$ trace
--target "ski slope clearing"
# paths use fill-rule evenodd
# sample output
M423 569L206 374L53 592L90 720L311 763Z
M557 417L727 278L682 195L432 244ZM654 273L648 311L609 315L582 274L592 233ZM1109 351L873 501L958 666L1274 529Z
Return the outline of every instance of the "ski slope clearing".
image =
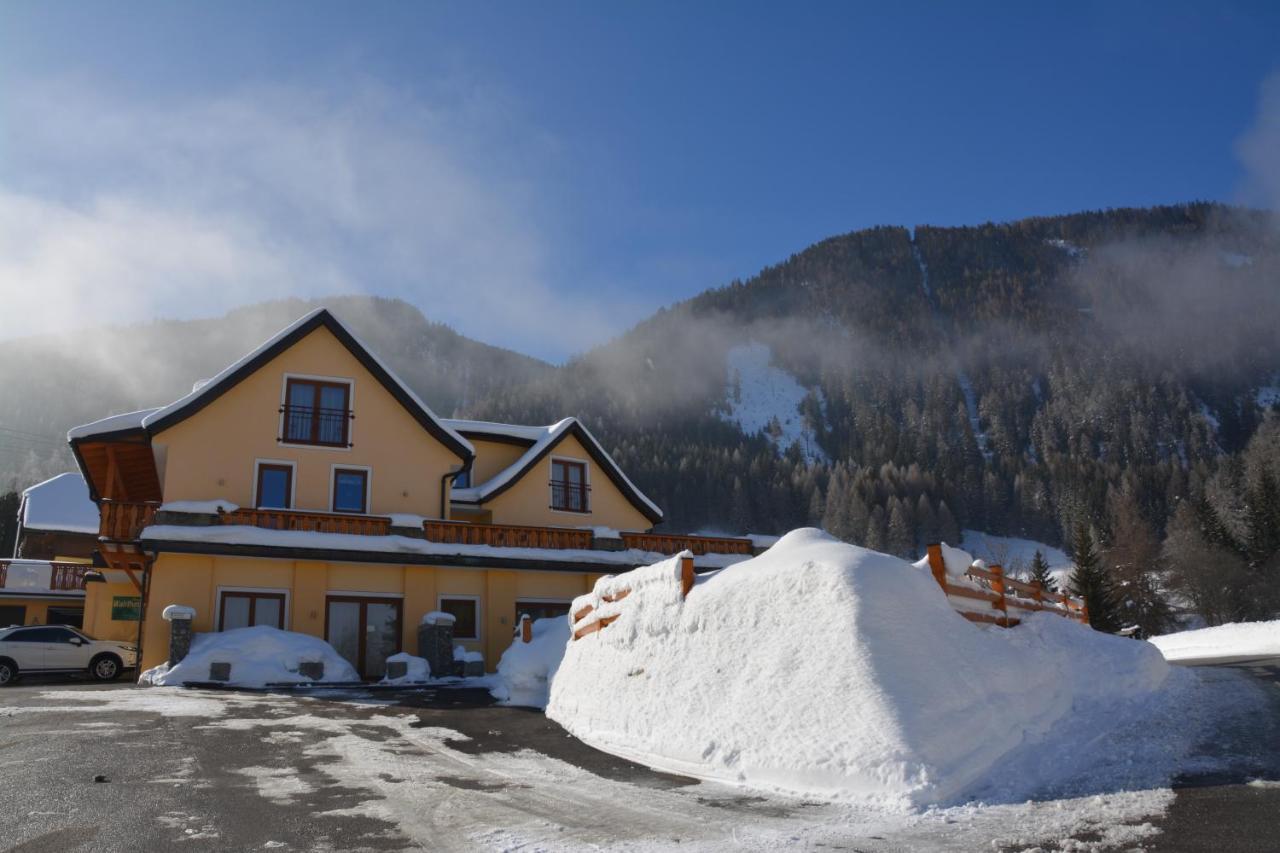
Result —
M1235 623L1165 635L1151 638L1150 642L1158 648L1169 662L1185 665L1231 665L1266 664L1280 666L1280 620L1274 621L1247 623Z
M806 459L817 462L826 461L828 457L818 444L799 407L809 393L790 373L772 364L770 347L760 342L735 346L729 350L727 356L729 383L727 398L730 409L726 419L735 424L747 435L765 431L781 453L798 444Z
M668 581L680 558L598 582L595 592L574 603L618 618L605 628L570 643L552 679L547 715L590 745L661 770L772 792L852 802L895 810L995 799L1000 802L1164 785L1204 733L1205 717L1181 712L1201 686L1193 672L1171 669L1151 644L1104 635L1049 613L1034 614L1016 629L980 628L954 613L929 573L896 558L839 542L818 530L798 530L760 557L700 577L685 599Z

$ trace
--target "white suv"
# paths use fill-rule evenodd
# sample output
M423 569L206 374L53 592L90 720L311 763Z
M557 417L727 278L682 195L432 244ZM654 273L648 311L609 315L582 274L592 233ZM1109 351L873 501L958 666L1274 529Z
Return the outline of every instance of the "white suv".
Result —
M96 640L75 629L59 625L0 628L0 687L9 684L21 673L86 672L96 680L107 681L117 678L124 669L137 667L137 646L128 643Z

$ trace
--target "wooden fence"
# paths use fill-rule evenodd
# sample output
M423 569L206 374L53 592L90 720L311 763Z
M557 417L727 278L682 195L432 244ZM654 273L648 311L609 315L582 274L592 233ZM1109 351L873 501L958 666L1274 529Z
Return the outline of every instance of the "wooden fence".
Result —
M618 618L620 614L615 612L593 619L589 618L596 612L592 605L587 605L572 614L573 641L602 630ZM694 587L695 577L693 560L690 556L681 558L679 582L682 601ZM625 587L609 595L600 597L607 603L615 603L626 599L633 590Z
M973 563L965 574L979 583L973 586L952 583L948 578L941 546L933 543L927 547L928 562L934 578L949 598L953 597L989 603L991 612L956 608L960 614L971 621L1009 627L1019 624L1020 619L1009 615L1009 609L1028 611L1045 611L1088 624L1088 612L1084 602L1066 595L1046 590L1037 582L1026 582L1005 576L1002 566L995 565L985 568Z

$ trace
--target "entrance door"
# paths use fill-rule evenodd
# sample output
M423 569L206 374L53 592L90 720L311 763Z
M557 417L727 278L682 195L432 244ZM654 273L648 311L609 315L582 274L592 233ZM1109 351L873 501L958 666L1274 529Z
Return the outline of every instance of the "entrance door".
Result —
M326 625L326 640L345 658L352 664L363 679L381 679L386 673L386 658L401 651L401 613L402 603L399 599L366 598L351 596L330 596L327 600Z

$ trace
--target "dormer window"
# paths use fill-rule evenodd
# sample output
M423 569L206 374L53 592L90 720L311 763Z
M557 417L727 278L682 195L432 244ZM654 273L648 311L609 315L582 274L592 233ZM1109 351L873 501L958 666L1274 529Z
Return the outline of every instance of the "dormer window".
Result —
M352 415L350 408L350 383L336 381L288 378L286 385L286 400L283 410L283 442L291 444L304 444L331 447L349 447L349 425Z

